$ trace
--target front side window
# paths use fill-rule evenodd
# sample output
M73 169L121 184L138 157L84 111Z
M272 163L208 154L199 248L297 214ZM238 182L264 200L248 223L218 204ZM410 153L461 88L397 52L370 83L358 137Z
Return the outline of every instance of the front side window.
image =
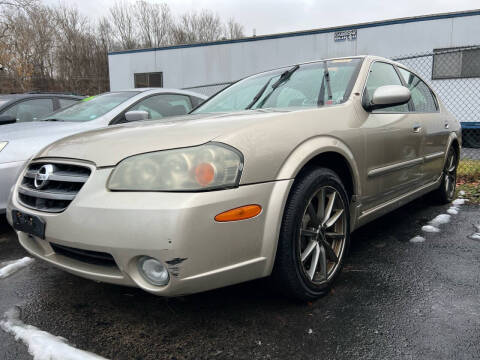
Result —
M18 122L29 122L41 117L53 111L53 103L51 99L46 98L44 99L35 99L23 101L18 103L14 105L1 114L12 116L16 118Z
M378 87L389 85L403 85L396 71L392 65L387 63L379 62L374 62L371 67L364 92L364 100L367 104L371 101L373 94ZM373 112L408 112L408 104L403 104L380 109Z
M432 93L430 89L422 80L412 73L404 69L398 68L407 85L411 93L411 100L413 104L415 112L435 112L438 110L436 102Z
M272 108L313 107L338 104L344 102L350 94L351 87L356 77L357 72L362 59L339 59L308 64L266 72L246 78L227 88L198 107L193 113L233 112L251 109Z
M73 122L82 122L94 120L102 116L132 97L138 94L138 92L130 91L123 92L117 92L101 94L88 101L82 101L72 106L57 111L40 120L72 121Z
M161 119L165 117L180 115L185 115L193 108L189 97L185 95L169 94L162 94L149 97L141 101L129 109L127 110L130 111L139 110L148 112L149 116L149 119Z

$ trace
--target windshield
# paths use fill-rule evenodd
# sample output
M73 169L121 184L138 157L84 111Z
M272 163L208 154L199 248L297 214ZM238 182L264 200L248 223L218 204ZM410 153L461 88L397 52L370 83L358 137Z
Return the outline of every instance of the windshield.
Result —
M319 62L271 71L252 76L238 82L213 97L196 109L191 113L207 113L240 111L248 109L271 108L310 107L338 104L344 102L348 97L362 59L355 59L340 59ZM329 76L325 76L327 68Z
M88 101L81 101L71 106L52 113L41 119L42 121L49 120L73 122L82 122L94 120L107 113L128 99L138 94L140 92L131 91L129 92L117 92L101 94Z

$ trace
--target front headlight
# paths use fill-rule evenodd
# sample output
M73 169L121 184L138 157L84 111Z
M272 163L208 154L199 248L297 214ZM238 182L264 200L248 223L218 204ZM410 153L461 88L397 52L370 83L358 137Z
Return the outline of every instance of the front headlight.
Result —
M0 152L5 148L8 143L7 141L0 141Z
M108 189L119 191L200 191L234 187L238 186L243 166L243 155L237 150L224 144L216 143L211 143L203 145L192 147L141 154L124 159L114 169L108 182Z

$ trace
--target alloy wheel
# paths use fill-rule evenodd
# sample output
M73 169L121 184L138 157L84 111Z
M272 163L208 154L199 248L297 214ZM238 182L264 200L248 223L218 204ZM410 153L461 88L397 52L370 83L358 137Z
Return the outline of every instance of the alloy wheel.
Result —
M450 149L445 166L444 171L444 179L445 189L446 193L449 198L453 198L455 190L456 185L457 167L457 159L456 153L454 149Z
M346 212L347 210L340 194L335 188L328 186L324 186L319 189L310 199L304 212L301 224L298 245L298 250L299 261L304 274L310 282L316 285L324 283L330 279L336 272L339 267L345 249L346 237Z

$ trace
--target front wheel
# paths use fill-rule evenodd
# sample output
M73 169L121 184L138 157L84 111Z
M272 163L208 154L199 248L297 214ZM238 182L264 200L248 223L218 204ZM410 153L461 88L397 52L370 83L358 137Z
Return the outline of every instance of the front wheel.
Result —
M450 147L447 156L446 160L442 174L442 179L440 187L435 191L435 197L440 203L445 204L451 202L454 198L456 186L457 171L458 163L458 153L454 147Z
M348 249L350 238L350 220L348 196L342 183L337 174L327 168L318 168L310 171L302 176L295 182L288 199L284 213L273 274L273 278L277 287L287 295L302 300L313 300L327 292L340 272Z

